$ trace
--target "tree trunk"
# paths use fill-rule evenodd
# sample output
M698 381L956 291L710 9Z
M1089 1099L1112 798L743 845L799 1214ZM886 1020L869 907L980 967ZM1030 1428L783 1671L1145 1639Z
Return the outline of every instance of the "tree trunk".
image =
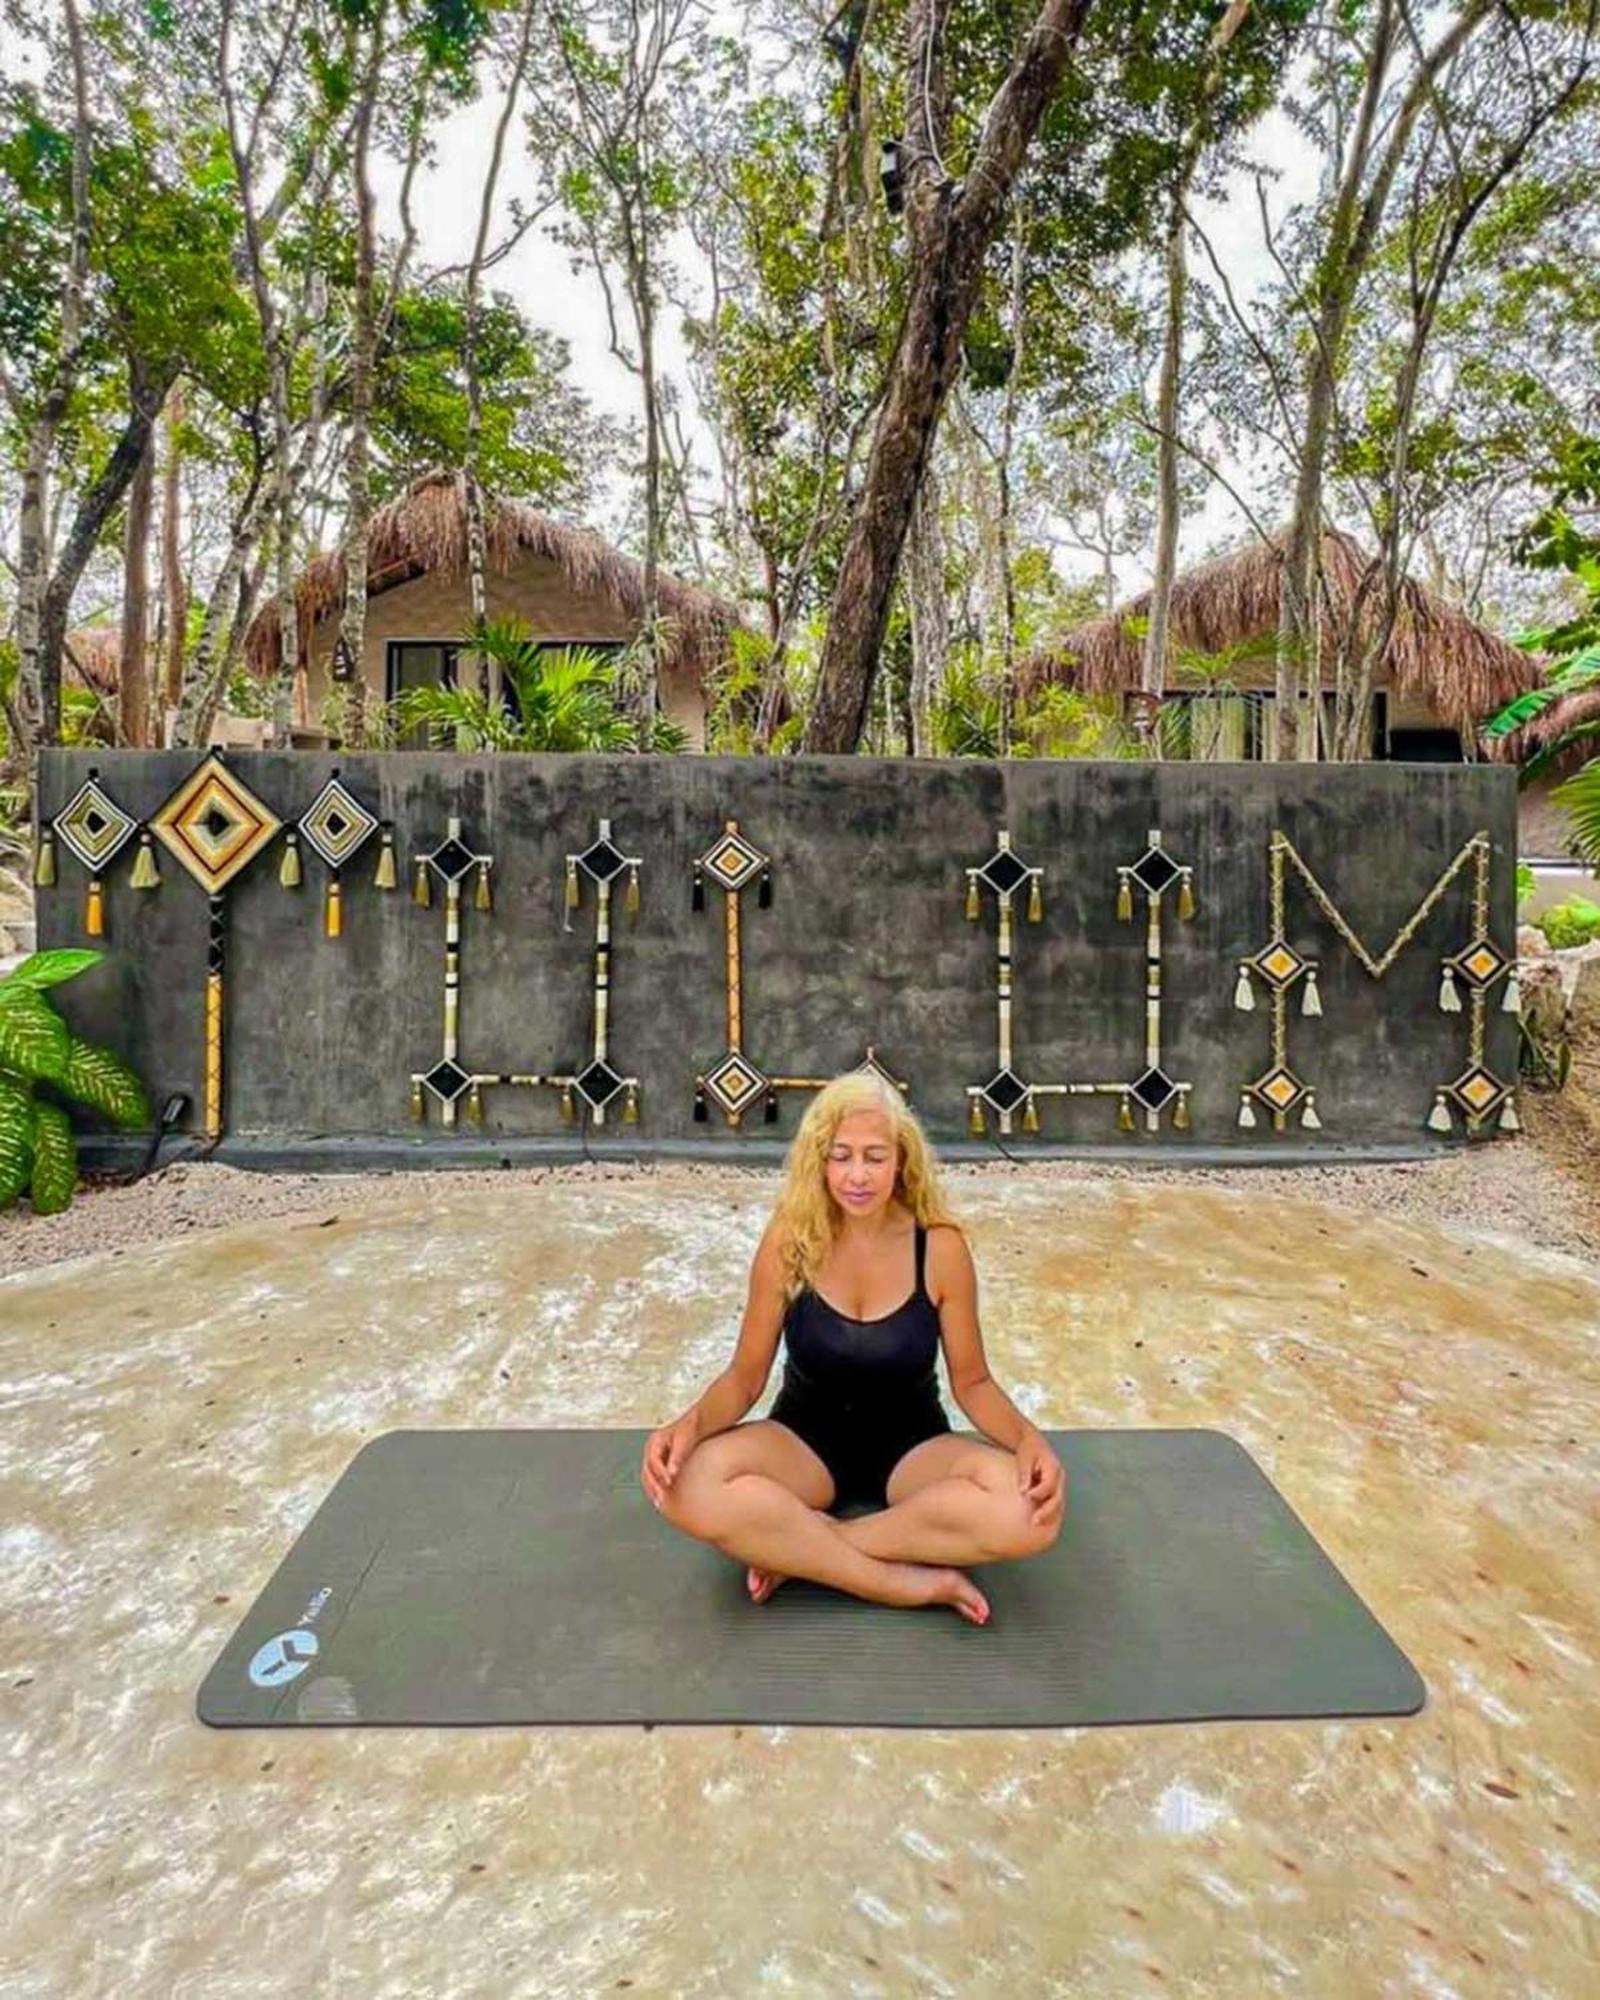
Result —
M370 173L372 132L384 52L385 8L380 4L372 18L370 51L357 113L352 167L356 199L356 276L351 361L350 424L346 455L345 601L337 645L343 651L349 678L345 684L341 736L352 750L366 747L365 628L367 597L370 506L369 441L376 330L376 242L375 203Z
M182 380L178 381L169 395L166 412L167 446L164 467L162 531L162 573L166 626L165 669L162 690L162 713L154 741L164 743L166 736L166 714L181 705L188 605L188 596L181 555L181 460L180 433L186 412Z
M907 542L906 598L910 616L912 655L909 701L909 745L911 754L919 757L935 755L932 721L933 709L945 682L949 644L943 537L939 515L940 497L937 475L930 466L918 490Z
M858 495L836 588L804 747L814 751L852 751L861 738L898 563L916 492L928 464L932 440L959 365L964 335L979 290L985 254L1003 219L1023 158L1053 97L1088 10L1089 0L1046 0L1026 44L990 107L971 168L958 192L912 120L904 144L906 209L911 255L909 295L862 489ZM916 0L909 37L908 102L931 105L935 93L928 82L948 0Z
M149 581L149 544L154 505L155 475L154 433L153 428L129 487L124 546L124 584L121 629L117 741L129 748L147 748L150 742Z

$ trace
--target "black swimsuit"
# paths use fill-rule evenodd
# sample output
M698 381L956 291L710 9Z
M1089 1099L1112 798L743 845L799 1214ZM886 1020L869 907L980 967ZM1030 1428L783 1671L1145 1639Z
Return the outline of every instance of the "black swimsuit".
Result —
M926 1230L915 1226L915 1286L909 1298L889 1315L863 1321L841 1313L808 1287L792 1301L784 1320L785 1365L780 1391L769 1414L794 1432L822 1458L836 1484L833 1506L860 1500L881 1508L887 1504L886 1481L898 1460L916 1444L952 1428L939 1397L936 1366L940 1320L924 1284Z

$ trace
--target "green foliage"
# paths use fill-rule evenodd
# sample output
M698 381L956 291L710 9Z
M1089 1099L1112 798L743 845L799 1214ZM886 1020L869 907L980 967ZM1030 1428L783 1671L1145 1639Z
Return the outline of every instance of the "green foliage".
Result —
M1573 895L1542 913L1533 922L1544 934L1553 948L1562 949L1586 944L1600 938L1600 903L1579 895Z
M28 1192L37 1213L55 1212L69 1205L76 1182L76 1148L66 1111L48 1095L38 1096L38 1085L97 1110L125 1129L148 1127L152 1117L139 1078L119 1057L72 1034L46 996L47 990L98 963L104 954L93 950L57 950L32 953L0 981L0 1207Z
M1515 875L1515 885L1516 905L1519 913L1536 886L1536 879L1532 868L1528 863L1517 861Z
M1010 756L1021 758L1135 758L1143 753L1122 722L1116 697L1087 695L1058 684L1047 684L1015 706ZM935 747L942 756L998 758L1001 754L1001 693L998 675L984 667L976 646L955 649L931 717Z

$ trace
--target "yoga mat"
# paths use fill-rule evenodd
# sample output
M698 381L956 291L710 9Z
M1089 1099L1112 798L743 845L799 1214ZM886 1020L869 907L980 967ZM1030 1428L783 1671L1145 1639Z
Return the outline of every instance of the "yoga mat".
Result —
M646 1430L530 1430L389 1432L364 1446L335 1485L208 1673L197 1700L200 1719L216 1727L378 1724L716 1723L1003 1727L1416 1713L1426 1697L1422 1680L1245 1450L1215 1429L1083 1430L1046 1433L1069 1475L1068 1509L1058 1542L1040 1556L970 1569L991 1601L991 1622L976 1628L947 1606L892 1609L794 1578L758 1607L746 1595L743 1565L677 1532L650 1504L638 1480Z

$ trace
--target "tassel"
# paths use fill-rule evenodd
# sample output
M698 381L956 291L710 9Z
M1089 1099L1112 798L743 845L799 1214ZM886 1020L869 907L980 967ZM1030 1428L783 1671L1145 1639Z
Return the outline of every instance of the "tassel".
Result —
M637 1124L639 1120L638 1095L636 1086L630 1084L627 1089L623 1113L623 1122L629 1124Z
M694 911L703 911L705 905L704 886L701 866L698 860L694 865L693 877L692 906ZM703 1118L704 1114L702 1109L697 1115Z
M1130 1100L1124 1093L1119 1100L1118 1125L1121 1130L1132 1132L1135 1128Z
M1188 1106L1188 1091L1180 1093L1177 1106L1174 1113L1173 1124L1175 1130L1187 1132L1190 1128L1190 1118Z
M624 903L626 914L631 918L638 914L641 902L640 882L638 865L634 863L630 868L629 878L625 894Z
M104 935L104 913L102 884L100 878L92 877L89 882L85 926L88 935L97 937Z
M975 1137L984 1137L986 1129L981 1099L975 1095L971 1099L969 1119L969 1133Z
M34 883L39 886L54 886L57 879L53 830L48 824L42 829L34 873Z
M580 887L575 858L569 856L566 863L565 890L565 908L569 911L578 908L580 900Z
M1241 1097L1241 1106L1237 1121L1240 1128L1245 1129L1255 1129L1257 1122L1248 1092L1242 1092Z
M765 1095L763 1116L766 1124L775 1124L778 1120L778 1104L775 1091L770 1091Z
M483 1119L483 1107L480 1087L475 1081L469 1091L467 1107L467 1117L470 1123L481 1126Z
M562 1089L560 1104L560 1115L562 1122L571 1123L575 1121L576 1115L576 1107L572 1088L568 1085Z
M1499 1127L1503 1132L1518 1133L1523 1129L1512 1099L1508 1097L1502 1109L1499 1120Z
M1502 1011L1513 1014L1520 1014L1520 988L1516 969L1514 967L1507 981L1502 1001Z
M1248 966L1241 964L1238 980L1234 996L1234 1007L1241 1011L1253 1011L1255 1006Z
M1178 908L1179 919L1185 921L1192 920L1196 913L1196 903L1192 888L1190 870L1184 870L1181 878Z
M148 890L156 888L161 884L155 858L152 837L148 831L141 831L138 855L132 872L130 886L136 890Z
M279 878L281 886L292 889L301 886L302 872L299 852L297 831L291 828L286 832L284 853L280 866Z
M759 883L758 903L761 908L770 908L772 903L772 889L770 868L764 868L761 873Z
M431 905L431 895L428 866L425 859L419 857L416 863L416 874L413 893L414 904L425 908Z
M1426 1122L1429 1129L1442 1133L1450 1133L1453 1129L1451 1116L1443 1091L1436 1094L1433 1107Z
M695 1090L693 1116L694 1122L705 1123L709 1120L706 1097L702 1086L698 1081Z
M1117 919L1123 921L1131 921L1133 913L1133 904L1130 878L1126 871L1119 871L1119 887L1116 908Z
M965 916L967 921L975 922L979 920L981 912L980 895L976 874L969 874L968 879L965 904Z
M1040 1129L1040 1121L1035 1099L1031 1093L1026 1100L1022 1123L1024 1132L1038 1133Z
M1460 998L1454 980L1451 967L1446 966L1443 972L1439 995L1439 1006L1442 1011L1456 1013L1462 1011Z
M1038 923L1042 918L1042 877L1036 873L1031 878L1027 916L1029 922Z
M1307 972L1305 985L1303 989L1301 1010L1303 1015L1320 1017L1323 1012L1315 967L1310 967Z
M342 932L342 889L337 873L332 873L327 886L325 921L325 935L330 938L338 938Z
M381 831L381 844L379 858L374 880L375 887L385 890L393 890L396 886L396 871L392 827L389 822L384 822Z
M475 899L475 907L481 911L489 911L492 907L489 870L491 866L487 860L479 860Z
M422 1086L420 1081L414 1080L411 1089L411 1117L418 1122L422 1122L424 1118L424 1103Z
M1303 1129L1318 1130L1322 1129L1322 1123L1315 1109L1313 1094L1308 1093L1305 1102L1301 1122Z

